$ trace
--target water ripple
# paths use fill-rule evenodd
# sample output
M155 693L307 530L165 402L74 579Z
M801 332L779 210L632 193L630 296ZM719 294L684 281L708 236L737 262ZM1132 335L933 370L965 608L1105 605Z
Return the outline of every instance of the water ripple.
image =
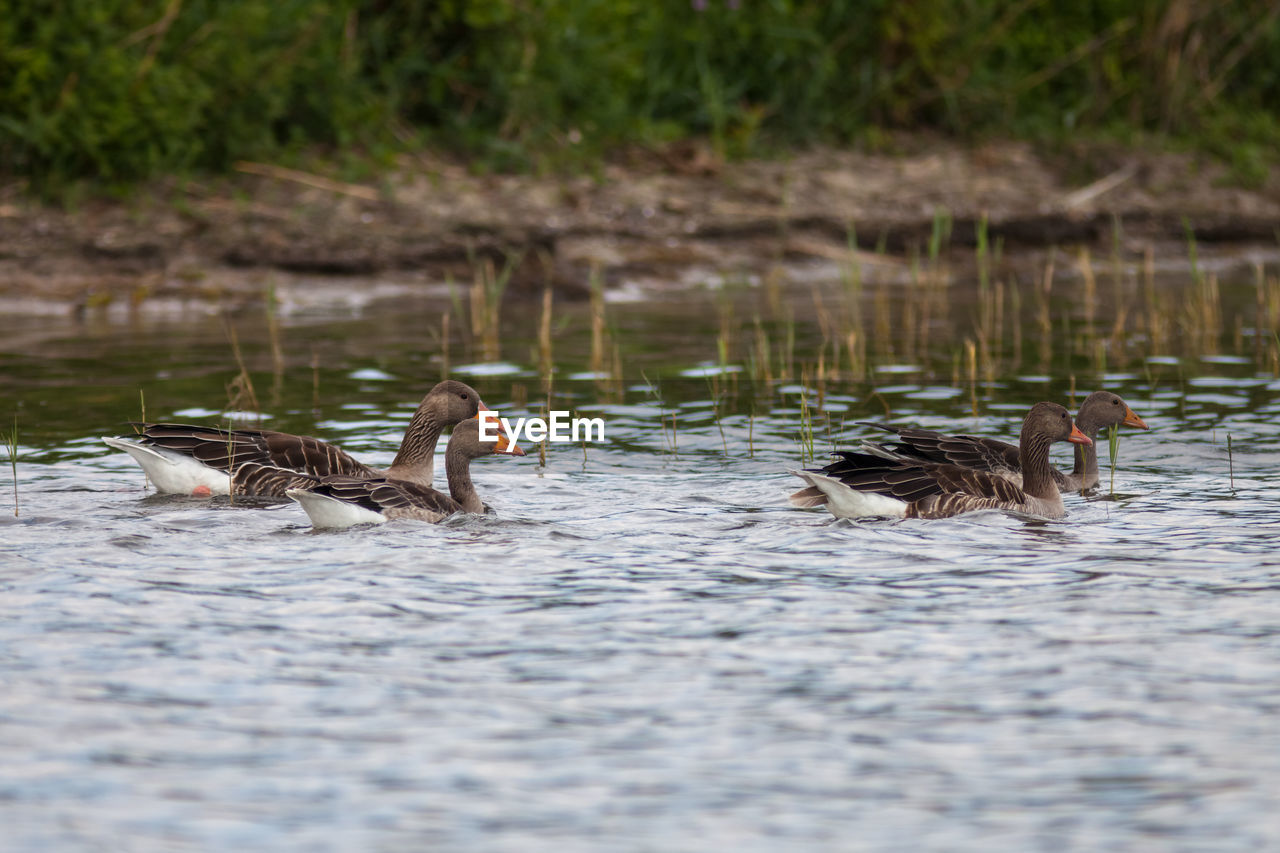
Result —
M987 512L943 521L844 522L787 505L801 451L793 408L725 416L707 400L606 402L610 441L587 449L554 447L543 472L533 459L477 462L474 474L495 515L314 532L296 505L149 496L133 463L80 435L24 449L18 480L22 515L0 518L0 802L8 849L438 849L442 850L1113 849L1259 850L1280 847L1272 802L1280 782L1280 568L1275 406L1259 383L1196 382L1190 395L1134 386L1125 395L1153 423L1150 434L1124 436L1113 495L1106 463L1097 495L1066 495L1067 519L1051 523ZM938 403L911 420L931 428L1014 435L1016 406L966 418L963 393L929 383L907 363L883 372L913 404ZM406 411L400 398L316 421L389 461ZM862 433L852 425L818 438L816 452ZM859 397L831 397L860 417L877 417Z

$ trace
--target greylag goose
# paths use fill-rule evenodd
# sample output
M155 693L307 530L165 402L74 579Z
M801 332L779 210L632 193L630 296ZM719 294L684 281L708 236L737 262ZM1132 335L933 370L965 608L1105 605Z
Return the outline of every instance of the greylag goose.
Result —
M942 434L933 431L868 422L859 422L864 425L896 434L900 442L887 447L895 456L910 457L996 473L1018 483L1022 480L1017 445L979 436ZM1117 395L1103 390L1090 394L1079 409L1075 424L1092 443L1075 446L1075 468L1069 473L1050 467L1051 475L1061 491L1083 491L1097 486L1099 482L1097 447L1095 443L1101 428L1120 425L1146 430L1149 426Z
M467 384L450 379L437 384L421 401L406 430L398 454L385 471L359 462L338 447L318 439L267 430L242 429L226 430L214 427L159 423L137 424L141 429L137 435L101 438L109 446L127 452L141 465L159 492L200 495L233 493L285 497L284 485L277 491L241 491L242 479L230 475L249 462L311 476L388 477L430 487L433 479L435 449L442 430L487 409L477 392ZM265 478L258 488L267 489L280 478Z
M1042 402L1034 405L1024 420L1020 436L1019 465L1022 475L1022 486L991 472L952 464L905 457L891 458L858 452L839 452L841 459L824 468L793 472L809 485L789 497L793 505L803 507L826 505L833 515L843 518L878 517L940 518L983 509L1007 510L1049 518L1061 518L1065 513L1062 497L1052 476L1049 461L1050 444L1062 440L1087 447L1092 442L1073 423L1066 409L1056 403Z
M282 477L288 481L287 495L303 507L315 527L344 527L364 523L379 523L404 518L436 523L457 512L485 513L485 508L470 477L470 464L473 459L496 453L524 456L526 452L510 441L505 431L500 429L496 442L480 440L478 420L468 419L455 426L446 449L446 471L450 494L446 495L436 490L418 483L390 478L360 478L341 476L310 478L291 472L282 472ZM256 465L251 463L245 470L250 479L271 474L253 474Z

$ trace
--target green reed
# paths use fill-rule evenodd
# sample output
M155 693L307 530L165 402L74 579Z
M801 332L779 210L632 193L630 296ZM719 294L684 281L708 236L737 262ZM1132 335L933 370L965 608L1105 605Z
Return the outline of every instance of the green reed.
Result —
M1235 492L1235 460L1231 453L1231 432L1226 435L1226 472L1231 484L1231 491Z
M1087 330L1092 330L1096 319L1098 298L1097 282L1091 259L1091 253L1087 247L1080 247L1078 255L1078 267L1083 280L1083 293L1082 297Z
M797 440L800 450L802 464L807 461L811 462L816 459L815 450L815 442L813 424L813 415L808 403L808 389L802 385L800 396L801 420Z
M1110 266L1114 301L1113 312L1116 319L1112 331L1112 338L1119 341L1123 332L1129 309L1124 287L1125 271L1121 253L1123 237L1123 226L1118 214L1112 213L1112 232Z
M135 433L141 433L147 423L145 399L144 389L139 388L140 410L140 421L141 427L135 426ZM143 468L144 478L144 490L150 486L149 476Z
M5 443L8 455L13 483L14 516L19 517L19 500L17 466L18 450L18 417L15 412L12 430L5 435Z
M543 292L538 331L538 355L539 371L544 393L549 393L551 388L554 369L552 338L553 302L553 292L550 287L546 287Z
M472 338L481 342L483 361L497 361L501 356L501 306L511 276L522 257L521 253L507 253L501 270L496 269L492 259L486 257L476 266L470 290L470 316Z
M753 454L755 403L769 405L780 384L800 380L805 387L799 441L808 457L824 425L813 422L831 394L864 394L876 363L905 359L920 364L924 381L948 380L968 398L960 404L977 416L1001 376L1017 375L1025 359L1033 371L1037 353L1022 350L1037 346L1040 372L1088 385L1137 358L1150 386L1164 381L1160 367L1147 361L1154 354L1191 355L1227 345L1233 331L1241 350L1251 315L1268 334L1255 336L1256 361L1280 375L1280 340L1267 321L1280 313L1280 280L1263 268L1255 269L1254 294L1248 294L1247 311L1223 316L1238 295L1201 268L1192 243L1186 244L1193 280L1160 289L1151 248L1125 261L1114 246L1110 271L1090 249L1051 250L1039 270L999 266L1001 245L978 223L978 291L952 286L957 277L946 265L947 218L939 211L929 243L909 258L889 261L898 268L865 291L856 256L842 257L840 280L827 286L788 280L784 266L770 268L757 288L722 289L711 299L716 313L692 358L717 364L721 370L705 378L724 453L729 453L724 418L746 408L746 395L753 395L748 445ZM570 317L587 317L589 331L582 329L583 361L587 342L598 395L624 397L622 354L644 353L647 345L630 330L628 310L606 305L598 283L585 310L569 309ZM555 367L550 337L557 319L545 293L541 319L525 318L538 345L530 351L545 386ZM663 404L664 449L673 454L678 450L678 410ZM741 376L729 370L736 362L744 366Z
M311 353L309 365L311 370L312 383L312 406L313 414L318 418L320 409L320 376L319 371L320 363L319 348L313 344L311 348Z
M279 303L274 280L269 280L265 286L263 295L265 315L272 366L272 393L271 400L274 407L279 407L283 386L284 361L281 343L281 333L278 313Z
M709 394L712 405L713 418L719 432L722 442L723 453L727 457L729 453L721 416L721 408L720 395L717 388L712 383L712 377L708 376L706 380Z
M1108 427L1108 440L1110 464L1110 491L1111 497L1115 495L1114 481L1119 453L1119 429L1117 425L1112 425Z
M1053 330L1051 304L1051 295L1055 271L1055 260L1053 251L1051 251L1038 290L1037 321L1039 337L1039 356L1041 372L1048 372L1053 352Z
M593 268L589 281L591 332L591 346L590 369L596 376L596 381L600 382L605 369L605 356L607 328L603 281L597 268Z
M234 325L224 318L224 325L238 370L237 374L226 386L228 411L252 412L261 420L261 409L251 376L248 370Z
M439 337L440 341L441 365L440 377L442 381L448 378L451 364L450 353L450 339L451 311L447 308L441 312Z

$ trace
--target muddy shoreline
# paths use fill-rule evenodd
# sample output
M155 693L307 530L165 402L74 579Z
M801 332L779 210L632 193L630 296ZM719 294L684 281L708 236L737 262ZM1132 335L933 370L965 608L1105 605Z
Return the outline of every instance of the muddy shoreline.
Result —
M967 147L932 141L908 144L895 156L831 150L805 152L783 160L722 163L698 145L633 155L593 175L570 178L471 174L462 163L422 155L376 183L356 184L261 164L243 164L227 179L158 182L123 202L92 201L67 211L33 203L12 186L0 192L0 296L9 306L28 302L79 309L163 297L220 303L261 297L262 282L274 274L403 282L469 281L486 261L498 269L515 257L510 293L537 293L548 284L565 297L585 296L593 270L608 284L675 280L691 268L734 274L782 260L840 262L850 258L849 234L856 233L862 259L874 249L899 259L925 247L939 211L949 214L954 252L974 246L981 221L1009 255L1055 245L1086 244L1110 251L1119 225L1123 252L1185 244L1188 224L1200 243L1276 248L1280 231L1280 179L1249 189L1231 185L1225 166L1190 155L1104 149L1050 156L1020 142Z

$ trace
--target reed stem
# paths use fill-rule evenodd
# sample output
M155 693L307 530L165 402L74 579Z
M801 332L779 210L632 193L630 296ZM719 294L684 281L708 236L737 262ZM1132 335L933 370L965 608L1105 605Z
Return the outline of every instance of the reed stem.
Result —
M441 373L440 377L442 381L448 377L450 369L450 331L451 311L447 309L441 314Z
M551 288L547 287L543 292L541 317L539 327L539 355L540 371L544 393L549 393L552 384L553 362L552 342L551 331L552 327L553 295Z
M1112 425L1108 427L1108 439L1110 462L1110 493L1113 498L1115 494L1114 483L1116 466L1119 452L1119 429L1117 425Z
M812 461L816 458L815 451L814 436L812 420L812 412L808 405L808 396L807 387L802 387L800 396L801 418L800 430L798 437L801 453L801 462Z
M147 422L146 413L144 389L139 388L141 419L142 429L144 429ZM144 468L144 490L150 487L149 475ZM135 433L139 433L142 431L137 427L135 427Z
M1230 479L1231 487L1231 491L1235 492L1235 460L1231 453L1231 432L1226 435L1226 470ZM17 493L14 493L14 506L18 506L18 498ZM17 474L14 477L14 487L17 488ZM17 510L14 510L14 515L18 514ZM17 424L15 424L13 429L17 429Z
M5 437L13 481L14 516L19 518L19 502L17 468L18 428L18 417L15 412L12 432Z
M228 407L229 411L253 411L261 420L261 409L250 374L245 363L234 326L224 319L225 326L239 372L227 385Z

